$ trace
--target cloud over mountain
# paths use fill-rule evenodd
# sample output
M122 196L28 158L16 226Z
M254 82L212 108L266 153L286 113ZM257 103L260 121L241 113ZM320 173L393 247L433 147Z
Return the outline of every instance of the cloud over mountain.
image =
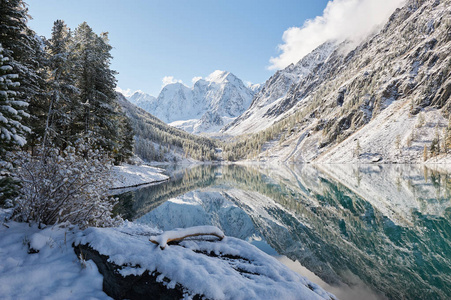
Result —
M183 83L182 80L178 80L176 79L172 76L165 76L164 78L163 76L162 83L162 87L163 87L170 84L177 83Z
M380 26L386 22L395 9L403 5L406 0L331 0L324 10L323 15L306 21L302 27L291 27L285 31L282 38L284 43L278 46L281 53L278 57L271 57L269 69L280 69L284 68L290 64L298 62L304 56L323 43L329 40L335 40L339 42L347 39L357 43Z

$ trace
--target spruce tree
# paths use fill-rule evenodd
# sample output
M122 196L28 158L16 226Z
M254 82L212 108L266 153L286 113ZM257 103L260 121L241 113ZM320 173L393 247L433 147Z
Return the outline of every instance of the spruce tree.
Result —
M135 144L134 137L133 129L131 123L131 122L125 114L121 112L119 114L120 128L119 135L118 148L114 156L115 162L120 163L133 156L134 150L134 142Z
M44 98L44 87L45 83L41 76L44 69L43 60L42 42L33 31L28 28L26 24L29 18L28 11L23 0L9 0L7 1L0 1L0 42L4 48L3 56L9 58L9 64L12 68L14 73L18 75L18 81L20 85L16 92L15 99L29 103L29 110L34 112L32 117L24 121L29 127L33 127L39 118L43 116L42 110Z
M71 128L72 124L75 120L75 114L77 104L75 99L78 91L74 84L75 80L71 70L73 62L69 50L69 44L71 40L70 30L62 20L58 20L54 22L51 39L47 42L47 51L49 55L49 74L48 78L49 94L50 98L44 132L44 141L50 138L55 145L61 148L65 148L70 141L72 133Z
M4 204L5 200L10 199L15 193L16 187L16 183L11 175L12 165L9 158L10 152L18 147L22 146L26 143L25 132L31 132L29 128L23 125L23 118L29 116L24 110L28 104L20 100L16 100L17 90L20 85L18 81L18 75L14 73L13 68L10 63L10 59L3 55L3 49L0 43L0 204Z
M115 77L116 72L110 69L110 62L112 57L110 53L112 48L109 44L107 33L103 33L99 36L95 34L85 21L75 30L74 39L74 53L76 56L76 67L75 67L77 78L76 85L79 90L79 100L82 108L80 112L76 128L82 131L82 137L95 141L95 145L111 152L118 151L120 143L119 128L120 130L120 117L115 109L116 105L116 94L114 90L116 85L116 81Z
M19 146L23 146L26 142L26 135L30 130L25 123L29 115L25 112L26 107L35 94L39 91L38 83L39 77L36 72L39 65L35 59L35 41L32 37L32 31L28 29L26 24L29 17L27 11L25 4L22 0L10 0L8 1L0 1L0 45L1 50L0 57L1 62L0 73L0 124L1 128L0 139L0 159L1 163L0 178L0 203L3 203L5 199L10 199L16 189L16 185L10 173L12 165L9 159L9 154Z

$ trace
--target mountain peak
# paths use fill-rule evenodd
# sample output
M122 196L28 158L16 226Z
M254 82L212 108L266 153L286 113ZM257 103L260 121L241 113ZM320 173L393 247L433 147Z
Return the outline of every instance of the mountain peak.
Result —
M144 91L138 90L134 92L129 97L129 98L136 97L137 97L147 94L143 92Z
M182 83L178 82L171 83L164 86L157 98L145 103L139 103L140 106L163 121L188 131L197 133L218 131L223 125L230 122L248 108L252 100L254 94L258 86L246 86L241 80L231 73L226 71L216 70L205 78L196 77L192 80L193 87L188 87Z
M206 77L206 81L221 83L227 80L230 81L232 81L236 79L236 76L231 73L226 71L216 70L208 76Z

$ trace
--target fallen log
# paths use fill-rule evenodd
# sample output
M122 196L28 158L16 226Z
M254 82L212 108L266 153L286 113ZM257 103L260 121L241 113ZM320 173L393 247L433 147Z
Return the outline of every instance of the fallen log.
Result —
M218 228L214 226L196 226L192 227L163 232L161 235L155 236L150 236L149 241L155 244L159 245L162 250L165 249L168 243L174 241L180 241L184 239L189 237L202 236L208 235L218 237L220 241L225 237L224 233Z

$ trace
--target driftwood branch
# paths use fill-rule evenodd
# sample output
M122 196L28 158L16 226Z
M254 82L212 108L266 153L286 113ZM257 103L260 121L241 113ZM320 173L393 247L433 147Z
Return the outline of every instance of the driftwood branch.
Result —
M149 241L160 246L161 249L165 249L166 245L170 242L176 241L180 241L184 239L189 237L202 236L214 236L220 239L221 241L224 237L224 233L216 227L212 226L201 226L195 227L185 229L166 232L161 235L153 237L150 237Z

